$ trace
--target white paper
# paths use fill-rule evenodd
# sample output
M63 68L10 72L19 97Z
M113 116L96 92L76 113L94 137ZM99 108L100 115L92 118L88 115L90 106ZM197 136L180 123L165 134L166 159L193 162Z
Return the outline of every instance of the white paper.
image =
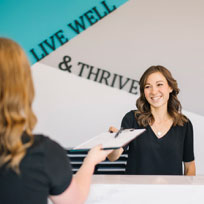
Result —
M74 148L72 149L75 150L86 149L90 149L95 146L101 144L103 148L107 148L114 149L119 148L124 146L140 135L142 133L146 130L144 129L125 129L116 137L115 138L116 133L105 132L100 134L85 142L81 144Z

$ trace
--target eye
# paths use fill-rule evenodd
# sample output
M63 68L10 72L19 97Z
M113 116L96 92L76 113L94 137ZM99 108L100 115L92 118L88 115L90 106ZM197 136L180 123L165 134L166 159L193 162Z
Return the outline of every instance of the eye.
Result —
M163 84L162 83L158 83L157 86L163 86Z
M145 85L144 89L145 88L146 89L150 88L150 85Z

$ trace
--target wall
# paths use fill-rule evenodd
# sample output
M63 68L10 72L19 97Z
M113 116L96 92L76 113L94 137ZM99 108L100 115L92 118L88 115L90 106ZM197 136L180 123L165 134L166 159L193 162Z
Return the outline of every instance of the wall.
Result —
M184 112L191 120L194 126L196 163L198 174L204 174L204 151L202 147L204 143L204 116L202 88L204 84L203 78L204 72L202 68L204 64L203 57L204 37L204 15L202 11L204 2L200 0L191 1L161 0L150 1L144 0L136 0L124 1L119 5L113 0L107 0L108 9L101 1L94 1L72 16L64 15L66 10L59 10L69 5L59 4L61 8L54 11L59 13L60 18L52 23L52 14L49 19L44 19L37 33L31 29L27 29L26 42L33 42L25 45L25 49L30 57L33 64L32 69L36 90L36 96L34 104L34 108L39 120L35 132L46 133L66 147L72 147L108 129L111 124L118 127L124 114L135 107L135 102L138 96L138 80L145 69L152 65L160 64L166 66L177 80L181 90L179 97L182 103ZM80 16L91 10L88 14L91 22L98 21L92 25L85 18L86 30L79 27L80 33L72 33L65 29L70 22L74 25L75 19L82 23ZM53 47L52 39L57 39L56 35L61 36L61 41L56 41L55 50L45 46L48 54L37 63L30 50L34 48L39 57L44 54L39 44L45 41ZM16 28L17 36L13 35L14 29L9 31L8 37L12 37L23 45L24 39L19 37L22 32ZM98 8L101 14L107 13L106 17L100 19L98 15L92 11L94 7ZM79 7L81 1L77 1L78 5L72 6L72 11ZM48 9L44 8L44 12L53 13ZM42 36L35 39L35 35L39 35L39 30ZM64 32L56 34L60 29ZM32 28L31 20L28 27ZM115 4L118 9L113 9ZM6 35L6 29L2 36ZM9 20L10 25L13 20ZM68 37L68 42L64 43Z

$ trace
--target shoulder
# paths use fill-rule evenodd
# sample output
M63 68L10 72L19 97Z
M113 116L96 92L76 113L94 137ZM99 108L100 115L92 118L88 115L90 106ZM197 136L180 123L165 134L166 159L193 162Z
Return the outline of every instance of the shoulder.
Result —
M40 140L44 146L48 147L52 147L59 148L60 147L61 149L61 146L55 141L49 137L44 135L35 135L36 141Z
M122 122L126 122L131 123L134 121L136 121L136 119L135 114L136 110L132 110L128 112L127 112L124 116L122 120Z
M126 129L129 128L138 128L139 126L137 122L136 115L136 110L132 110L127 113L125 115L122 120L121 126Z
M72 177L72 169L69 158L68 158L66 150L59 144L58 143L47 136L41 135L35 135L35 141L34 145L38 145L38 149L43 149L41 152L43 156L44 170L46 174L49 179L50 187L50 194L52 195L56 195L60 194L70 185Z
M193 134L193 125L190 119L186 117L187 121L188 122L184 123L185 131L188 133Z
M25 172L26 166L32 166L32 169L29 169L29 173L30 175L35 174L37 178L43 182L44 181L49 184L48 186L48 190L50 195L56 195L60 194L70 185L72 178L72 169L70 163L70 161L64 148L59 144L47 136L43 135L33 135L34 139L34 141L32 145L27 151L26 157L24 159L24 165L22 168ZM26 138L26 133L25 136Z
M53 148L51 147L59 147L60 145L56 142L47 136L40 134L36 134L32 136L34 136L34 142L32 146L34 148L40 148L44 147L42 148L46 147L49 148L49 147Z
M174 126L174 129L178 129L176 130L180 131L180 133L188 134L192 135L190 134L193 134L193 125L191 121L188 117L184 116L186 120L183 124L184 125L178 125Z
M135 116L136 110L132 110L128 112L124 115L123 119L124 118L129 119L135 119Z
M193 128L193 125L191 121L187 116L183 115L184 119L185 117L186 123L185 121L182 127L185 128Z
M67 158L65 149L59 144L58 143L47 136L40 134L37 135L34 135L34 141L33 145L29 148L28 152L33 154L36 153L40 154L44 156L44 159L51 160L53 159L53 155L55 159L60 157L63 158Z
M43 147L46 153L51 154L55 154L56 156L57 152L59 154L64 154L62 155L66 154L65 149L57 142L47 136L43 135L35 135L35 140L36 142L41 144Z

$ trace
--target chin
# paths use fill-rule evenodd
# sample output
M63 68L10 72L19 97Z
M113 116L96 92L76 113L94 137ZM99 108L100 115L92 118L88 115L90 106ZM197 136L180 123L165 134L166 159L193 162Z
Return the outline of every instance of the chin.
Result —
M154 108L159 108L164 106L165 105L167 104L163 103L159 103L155 104L156 103L152 104L149 104Z

